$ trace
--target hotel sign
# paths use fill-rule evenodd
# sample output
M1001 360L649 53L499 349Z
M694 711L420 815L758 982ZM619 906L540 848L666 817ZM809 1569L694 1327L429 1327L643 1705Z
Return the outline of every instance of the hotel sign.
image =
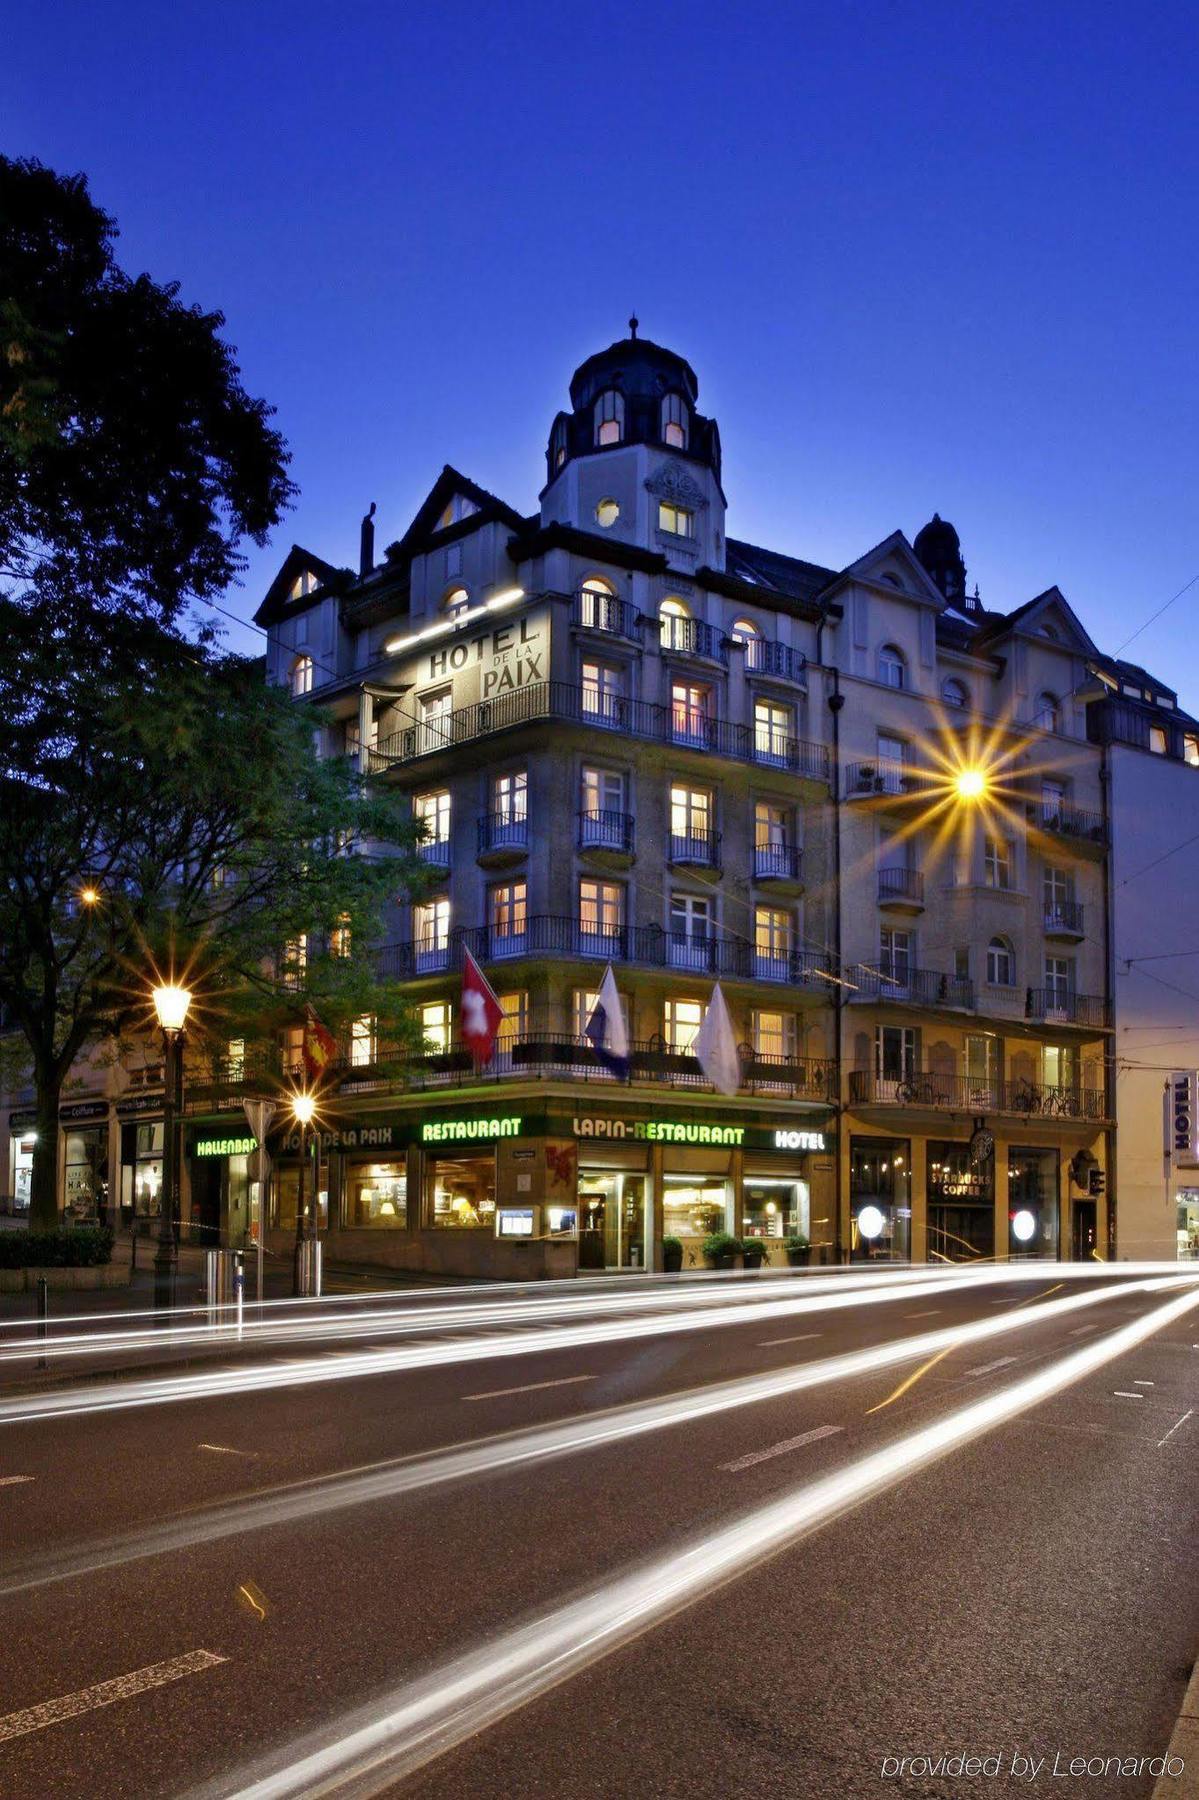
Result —
M1199 1161L1199 1074L1191 1070L1174 1072L1169 1078L1166 1086L1164 1120L1164 1148L1174 1167L1193 1166Z

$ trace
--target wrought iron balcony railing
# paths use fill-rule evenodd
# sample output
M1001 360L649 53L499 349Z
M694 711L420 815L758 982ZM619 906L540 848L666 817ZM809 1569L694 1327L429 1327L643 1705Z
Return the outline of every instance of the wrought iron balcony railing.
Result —
M606 809L581 810L578 814L578 844L581 849L609 850L631 855L634 849L635 835L635 821L633 815L618 810Z
M1107 829L1101 814L1084 810L1068 804L1041 800L1027 806L1027 817L1042 832L1078 842L1104 847L1108 840Z
M1098 1030L1104 1030L1109 1022L1108 1007L1103 997L1068 992L1058 988L1048 989L1027 989L1025 1009L1026 1017L1035 1021L1051 1023L1067 1023Z
M919 871L904 867L878 869L878 899L882 903L900 901L922 906L924 898L924 885L923 874Z
M755 844L754 853L754 874L757 881L776 880L799 881L802 875L802 849L797 845L782 843Z
M661 647L665 652L690 656L727 665L729 658L728 643L721 632L703 621L666 614L659 619Z
M914 1070L902 1076L886 1077L871 1071L856 1070L849 1073L849 1100L853 1105L880 1105L919 1109L946 1110L974 1116L1000 1114L1076 1122L1097 1122L1105 1118L1105 1097L1102 1089L1045 1085L1022 1078L1012 1081Z
M426 840L416 847L416 854L419 860L432 867L448 869L450 865L450 839L444 838Z
M782 679L806 688L807 684L807 664L804 654L785 645L758 638L750 638L745 643L745 668L750 673Z
M856 966L847 973L858 992L850 998L972 1010L975 1003L974 986L970 980L929 970L884 965L877 967Z
M502 850L521 851L527 850L529 842L529 824L526 816L514 816L506 811L482 815L477 822L477 851L481 854Z
M573 623L581 628L632 641L636 640L640 614L635 606L614 596L607 596L584 590L575 595L572 612Z
M669 859L671 863L719 868L721 861L721 834L716 831L693 828L680 833L672 832L669 839Z
M1084 935L1084 909L1081 903L1074 901L1046 901L1044 909L1044 931L1049 935L1075 936L1080 937Z

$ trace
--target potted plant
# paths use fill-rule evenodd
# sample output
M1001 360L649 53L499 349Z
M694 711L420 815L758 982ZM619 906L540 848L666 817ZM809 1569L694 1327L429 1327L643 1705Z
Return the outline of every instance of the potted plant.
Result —
M662 1241L663 1261L663 1271L669 1273L676 1273L681 1272L683 1252L682 1240L674 1236L664 1236Z
M743 1239L741 1247L743 1256L744 1268L756 1271L760 1269L764 1260L768 1260L768 1246L762 1237L750 1236Z
M716 1269L732 1269L741 1250L741 1246L737 1238L725 1231L715 1231L705 1238L703 1244L703 1254L708 1265Z
M810 1242L808 1238L801 1234L788 1237L785 1241L785 1247L789 1264L793 1267L807 1265L810 1257Z

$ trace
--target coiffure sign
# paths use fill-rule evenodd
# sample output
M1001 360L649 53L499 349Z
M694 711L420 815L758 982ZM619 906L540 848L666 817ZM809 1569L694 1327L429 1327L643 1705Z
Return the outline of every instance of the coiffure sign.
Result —
M1165 1099L1164 1149L1174 1166L1193 1166L1199 1162L1199 1075L1194 1070L1173 1072L1167 1083Z

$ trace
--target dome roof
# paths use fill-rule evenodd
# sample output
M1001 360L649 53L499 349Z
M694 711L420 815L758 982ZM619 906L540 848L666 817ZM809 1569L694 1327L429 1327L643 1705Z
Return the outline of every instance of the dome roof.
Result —
M587 403L613 374L620 372L622 390L627 394L659 394L671 388L681 388L694 405L698 395L698 379L690 364L675 352L636 335L637 320L631 319L630 335L591 355L574 371L569 388L572 407Z
M918 558L927 566L930 555L939 560L960 558L960 538L952 524L941 519L939 514L934 513L932 520L923 526L913 541L913 548Z

